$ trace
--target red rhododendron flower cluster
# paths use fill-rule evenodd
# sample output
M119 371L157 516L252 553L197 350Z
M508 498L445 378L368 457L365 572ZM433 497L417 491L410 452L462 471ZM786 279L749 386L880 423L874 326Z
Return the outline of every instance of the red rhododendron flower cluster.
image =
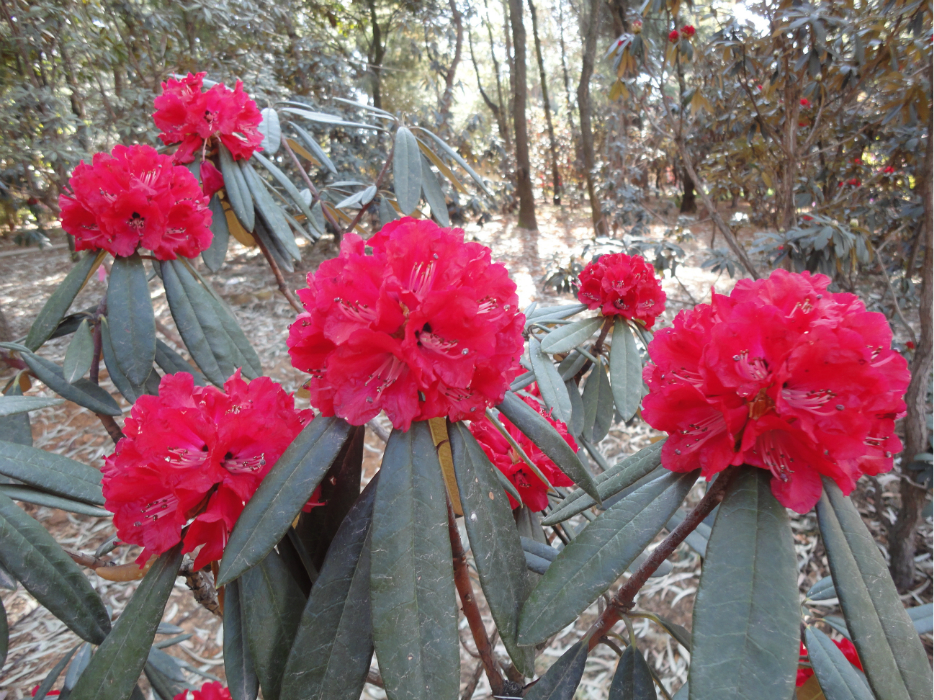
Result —
M894 431L896 419L905 414L903 395L910 379L906 360L891 348L892 332L883 314L869 312L855 295L826 291L831 281L827 276L777 270L766 280L740 280L729 297L713 293L713 301L679 313L672 327L660 330L647 348L652 361L643 372L650 391L644 401L643 416L649 424L670 434L662 452L662 464L673 471L689 471L700 467L708 479L729 466L747 464L771 470L773 493L782 504L803 514L814 506L822 492L821 474L833 479L847 495L861 474L873 475L890 470L901 444Z
M680 37L680 35L677 29L670 31L668 38L670 43L677 43Z
M162 130L159 137L165 145L180 143L174 157L177 163L192 162L196 151L205 149L209 140L216 136L228 149L235 159L249 159L255 150L259 150L263 137L257 129L263 118L256 104L243 90L241 81L237 81L233 91L219 83L202 93L205 72L194 75L189 74L181 80L171 79L162 84L163 92L154 102L157 111L153 115L156 126Z
M652 327L657 317L664 311L666 297L652 267L640 256L633 256L620 253L600 256L596 261L589 263L579 275L578 299L590 309L600 308L604 316L618 315L640 321L648 328Z
M215 681L205 683L200 690L185 691L175 696L173 700L189 700L189 692L191 696L191 700L232 700L231 695L228 688L224 687L220 682Z
M852 186L857 187L861 186L861 180L858 178L854 178L847 180L846 184Z
M890 165L882 169L883 174L893 174L897 171L895 167Z
M805 108L809 108L811 105L810 101L806 98L801 98L800 101L800 105Z
M111 154L95 153L91 165L81 162L75 169L69 182L73 193L59 195L63 229L75 237L76 250L105 250L116 256L130 256L139 246L151 250L158 260L172 260L178 256L193 257L209 246L212 240L211 214L196 178L184 167L175 165L170 157L158 154L152 147L141 145L127 147L117 144Z
M641 34L643 27L643 22L640 20L634 20L631 24L633 34Z
M507 440L490 421L484 419L471 422L470 430L490 460L516 487L524 504L534 511L541 511L548 506L547 487L520 457ZM573 486L573 481L523 433L502 414L498 418L510 435L535 465L548 479L552 486ZM551 423L572 449L577 450L576 440L568 433L566 424L554 418L532 398L522 397L527 404L536 410ZM509 495L510 505L514 509L520 505Z
M686 25L681 28L681 34L687 37L693 37L696 32L694 25Z
M442 228L430 221L405 218L388 224L368 242L353 234L345 235L339 257L326 261L308 277L309 288L297 292L307 310L292 325L288 342L293 365L312 375L307 385L313 405L325 415L338 415L354 425L363 424L384 409L395 428L408 429L412 421L447 416L454 421L476 417L477 412L501 401L512 378L518 373L523 344L524 317L518 310L516 288L503 265L491 263L491 251L480 243L465 242L463 230Z
M105 507L112 512L120 541L144 547L137 561L141 566L151 557L167 551L183 539L186 554L203 544L194 565L196 569L221 557L229 535L242 510L274 463L313 416L310 410L295 410L293 397L267 377L245 382L237 371L225 384L223 391L214 387L196 387L189 373L163 376L158 396L140 396L124 426L125 435L108 458L102 471Z
M845 638L838 640L833 640L834 643L843 654L846 659L854 666L862 672L863 668L855 647L851 641ZM809 667L800 667L797 672L796 683L797 687L803 686L814 673L813 669ZM802 641L800 645L799 657L802 662L808 661L808 653L805 645Z

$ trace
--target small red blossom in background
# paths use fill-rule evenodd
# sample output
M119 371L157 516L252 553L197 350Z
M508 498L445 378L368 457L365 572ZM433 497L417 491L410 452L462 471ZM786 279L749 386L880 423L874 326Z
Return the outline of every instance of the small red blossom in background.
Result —
M157 396L141 396L123 427L126 435L117 445L114 453L106 458L102 478L105 507L113 513L119 540L145 548L136 561L142 566L150 557L159 555L184 540L184 553L203 545L194 564L196 569L220 558L236 520L266 474L304 426L314 418L310 410L295 410L293 397L266 376L246 382L237 371L224 385L224 392L214 387L196 387L189 373L163 376ZM308 505L317 505L315 495Z
M643 27L643 22L639 20L634 20L631 25L633 34L641 34Z
M689 471L700 467L708 479L732 465L747 464L772 471L772 491L781 504L802 514L811 509L822 495L821 475L832 478L847 495L862 474L873 475L890 470L901 443L895 433L895 420L905 414L904 394L910 377L906 360L891 348L892 332L883 314L868 312L856 295L827 292L831 280L825 276L776 270L765 280L741 280L729 296L713 294L712 302L678 314L672 327L659 330L647 349L651 359L643 374L650 390L643 403L643 416L650 425L670 434L662 452L662 465L674 471Z
M833 640L834 643L843 654L848 661L859 670L862 672L863 668L855 647L851 641L845 638L838 640ZM801 667L797 670L796 685L798 687L803 686L814 673L813 669L809 667ZM808 653L805 645L801 641L799 655L801 662L808 662Z
M680 37L680 35L677 29L670 31L668 38L670 43L677 43Z
M809 221L813 220L813 217L809 215L803 215L802 218L805 221Z
M518 373L523 341L524 315L519 312L516 287L503 264L492 263L490 249L478 243L464 241L463 230L442 228L430 221L405 218L388 224L367 242L352 233L344 237L339 256L323 262L315 273L308 274L308 288L297 291L306 309L291 326L288 344L293 366L312 375L307 384L312 404L326 416L337 415L359 426L385 410L394 427L408 431L412 421L447 416L453 421L473 418L502 400L512 378Z
M852 162L856 165L862 165L863 163L861 157L856 157L858 158L854 158Z
M693 37L696 32L694 26L690 25L685 25L680 30L683 35L689 37Z
M189 700L189 693L191 696L191 700L233 700L228 688L224 687L219 681L205 683L200 690L185 691L175 696L173 700Z
M511 481L518 491L524 504L534 511L542 511L548 506L547 487L519 456L506 439L489 420L483 419L470 422L470 430L492 463ZM502 414L498 418L510 435L530 459L548 479L552 486L573 486L573 481L525 435ZM577 450L576 440L568 433L566 424L554 418L533 398L522 396L523 400L551 423L572 449ZM520 505L509 495L510 506L514 509Z
M243 90L242 83L238 80L233 91L219 82L203 93L203 79L206 73L202 72L194 75L190 73L180 80L172 79L162 83L162 94L155 98L156 111L153 116L156 126L162 130L159 137L165 145L180 144L174 155L176 163L190 163L199 149L204 152L211 137L217 137L228 149L235 159L249 159L260 147L263 137L257 129L263 118L256 104Z
M861 186L861 180L858 178L853 178L848 180L846 184L850 185L851 186L857 187Z
M61 694L61 690L51 690L46 693L46 697L56 696ZM31 696L34 697L36 696L40 687L40 684L38 684L31 690Z
M105 250L116 256L130 256L141 246L150 250L158 260L170 260L180 256L192 258L210 246L213 236L210 229L211 213L197 180L185 167L175 165L170 156L158 154L152 147L141 145L127 147L117 144L111 154L95 153L91 165L80 161L69 181L72 192L60 194L59 201L63 229L74 237L76 250Z
M882 169L883 174L894 174L896 171L895 167L890 165Z
M809 108L811 105L810 101L806 98L801 98L800 101L800 105L805 108Z
M653 267L640 256L630 256L623 253L600 256L596 261L589 263L579 275L578 299L590 309L600 309L603 316L619 316L640 321L648 328L652 327L657 317L664 311L666 296L662 289Z
M916 346L914 342L909 340L910 341L906 341L905 346L908 350L914 350Z

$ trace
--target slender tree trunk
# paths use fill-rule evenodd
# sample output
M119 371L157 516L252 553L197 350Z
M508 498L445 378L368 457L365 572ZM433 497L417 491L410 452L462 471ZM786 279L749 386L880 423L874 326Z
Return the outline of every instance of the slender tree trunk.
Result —
M455 30L455 47L454 56L445 76L445 89L441 101L439 110L442 120L442 129L447 130L450 112L453 95L454 84L457 68L461 60L462 52L463 27L462 16L457 6L456 0L449 0L449 5Z
M561 182L557 158L557 148L547 83L547 79L538 29L537 16L533 0L528 0L532 22L533 35L539 71L546 122L549 139L549 153L551 164L553 188L553 202L556 206L561 203Z
M690 176L683 167L681 177L682 183L683 195L679 211L683 214L692 213L696 213L697 209L695 190L693 181Z
M486 12L486 17L484 21L487 31L496 82L497 94L497 102L501 119L501 134L503 138L505 149L507 153L511 153L513 148L511 135L508 123L508 111L505 106L504 102L500 66L496 57L495 44L492 31L492 25L489 15L489 7L488 0L484 0Z
M523 19L523 8L521 0L508 0L513 35L515 72L513 102L514 100L514 121L516 141L516 167L517 190L520 203L518 225L524 229L537 230L534 196L531 179L528 132L526 116L527 83L526 68L526 37Z
M368 58L368 70L372 71L373 77L373 88L372 92L373 106L379 109L383 108L381 96L381 71L382 63L385 53L385 46L382 40L382 34L377 15L375 0L368 0L368 7L370 16L372 36Z
M590 202L593 226L598 234L606 234L600 203L596 192L594 178L595 157L591 115L590 81L594 68L600 9L601 5L600 0L590 0L589 14L581 19L586 28L583 33L584 44L581 76L577 91L581 128L581 142L588 196Z
M493 115L501 138L507 143L511 141L502 110L501 103L494 102L485 91L483 87L475 54L472 38L472 33L468 28L468 38L471 60L474 68L479 91L484 102Z
M566 46L564 38L563 0L557 0L559 15L558 23L559 27L559 40L564 87L566 98L566 103L568 114L568 119L572 135L576 134L577 130L574 121L574 113L572 95L570 88L570 82L567 64L567 55Z

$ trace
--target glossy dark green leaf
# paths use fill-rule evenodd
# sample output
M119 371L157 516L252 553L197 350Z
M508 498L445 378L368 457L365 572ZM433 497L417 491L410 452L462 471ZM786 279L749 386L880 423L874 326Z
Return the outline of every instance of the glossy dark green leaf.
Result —
M356 700L360 697L373 653L372 628L370 610L370 535L377 480L371 482L348 514L334 539L304 612L290 652L284 675L281 700L336 700L341 698Z
M528 570L543 576L552 562L551 561L527 551L524 551L525 563Z
M105 253L92 251L85 254L72 269L46 302L29 331L23 344L33 351L37 350L54 332L87 279L103 258Z
M256 700L259 688L259 683L246 640L245 621L240 605L239 579L228 583L225 589L225 599L223 623L223 655L227 684L233 700Z
M173 657L154 645L150 650L144 669L145 675L154 691L164 700L172 700L180 693L187 689L188 683L180 663Z
M704 561L693 614L691 661L689 675L691 700L724 699L788 700L794 692L799 645L799 612L796 561L790 524L785 510L771 493L769 471L751 467L740 467L719 508Z
M499 482L494 473L497 469L489 460L468 429L456 422L449 429L454 468L464 514L464 521L480 582L498 630L506 648L515 665L524 676L534 676L534 653L533 649L518 647L517 632L520 609L531 591L531 584L524 568L525 555L514 522L508 498L499 486Z
M0 671L2 671L8 653L9 645L9 626L5 608L1 598L0 600Z
M519 642L526 645L537 644L569 624L621 576L626 569L652 541L684 499L698 477L698 471L685 474L671 472L644 485L597 517L564 548L529 597L522 610L519 629Z
M610 368L613 397L618 410L624 421L628 421L635 415L641 401L643 385L642 374L642 365L632 332L625 321L619 317L615 320L610 353Z
M650 670L641 652L636 647L629 645L625 650L618 663L608 695L606 700L657 700L657 694Z
M588 653L587 643L577 642L560 657L524 696L526 700L572 700L583 675Z
M152 370L156 347L155 318L144 267L138 253L128 257L115 257L108 280L107 303L107 315L110 326L110 337L117 363L129 381L136 386L143 385Z
M690 652L691 648L691 634L686 628L662 616L658 616L659 620L666 631L674 637L680 645Z
M110 628L109 617L100 598L91 586L84 574L41 525L27 514L5 495L0 494L0 562L36 599L82 639L98 644L103 640Z
M571 404L571 422L567 424L570 433L576 437L580 437L584 429L585 420L584 405L578 386L573 379L569 379L564 382Z
M281 142L281 127L278 114L274 108L267 107L261 110L262 120L257 128L263 137L261 144L263 151L270 155L275 154L279 147Z
M620 461L609 470L598 476L595 481L598 494L602 501L628 488L657 468L661 463L661 450L664 444L663 439ZM561 522L595 505L596 501L582 489L570 494L554 512L544 519L543 524L547 526Z
M211 229L213 235L211 245L202 252L202 258L208 269L212 272L220 271L225 259L229 244L230 231L224 210L217 192L210 199L209 207L212 214Z
M218 575L218 585L222 585L238 577L265 557L282 538L340 452L354 428L338 417L319 417L304 428L268 473L242 512L226 546Z
M173 588L182 557L182 545L178 544L156 560L132 596L126 607L78 680L68 700L123 700L130 695L149 656L152 642L169 596Z
M557 370L550 357L543 353L539 341L533 337L530 337L528 343L529 358L535 375L542 398L548 408L552 409L554 417L566 423L571 422L571 403L563 380Z
M145 388L134 384L127 378L118 364L112 344L109 320L105 316L100 318L101 328L101 344L104 363L111 380L123 397L130 403L135 403L141 395L146 393Z
M428 161L422 154L421 159L421 179L422 191L431 209L432 214L442 226L450 226L450 222L445 197L436 176L432 171Z
M229 151L223 144L219 144L219 155L220 167L224 182L224 187L228 201L232 208L236 217L247 232L252 232L255 224L255 212L252 198L242 170Z
M605 438L612 424L614 413L613 398L607 373L601 362L593 368L588 376L585 386L582 399L584 408L584 436L595 445Z
M109 517L113 514L103 509L95 507L78 501L71 500L18 485L0 485L0 492L13 500L60 509L74 513L98 517Z
M403 214L409 216L417 207L420 199L422 187L421 174L421 154L417 141L411 131L407 127L399 126L394 139L393 164L393 184L398 204Z
M567 353L588 340L603 326L604 320L602 316L591 318L585 318L572 323L560 326L546 335L541 344L542 351L549 354Z
M311 153L331 174L335 175L339 174L334 164L325 152L308 131L296 123L290 125L295 129L303 143Z
M97 385L83 379L70 383L65 379L62 368L50 361L28 352L24 352L20 354L23 360L38 379L44 383L51 389L63 397L94 412L112 416L118 416L122 414L120 407L110 394Z
M395 209L393 208L386 197L382 196L379 202L378 212L380 225L381 227L399 218L399 216Z
M824 479L824 491L817 507L818 520L838 598L870 686L877 697L885 698L918 700L931 697L932 673L924 648L902 603L877 545L852 502L833 482Z
M261 563L245 572L240 579L240 604L245 623L244 630L253 663L265 700L278 700L287 659L301 618L300 612L307 602L297 584L276 552L272 550Z
M44 700L63 671L72 657L81 645L79 644L71 649L66 655L62 657L50 671L36 689L32 696L40 700Z
M11 393L0 397L0 417L6 417L44 408L59 405L65 402L61 399L49 398L35 396L24 396Z
M366 130L385 131L381 127L359 122L348 122L336 116L324 113L311 111L306 109L287 108L280 109L280 111L297 115L316 123L325 124L337 127L357 128Z
M595 482L589 472L565 440L546 419L512 392L507 392L502 403L496 408L501 412L542 450L564 473L593 498L599 499Z
M254 169L248 162L242 162L240 166L257 211L262 217L268 229L277 240L282 248L293 260L301 261L301 254L294 236L279 207L272 198L266 186Z
M205 386L207 379L181 356L181 355L168 345L157 338L156 351L156 362L161 369L167 374L172 374L180 372L188 373L193 375L195 384L199 386Z
M93 339L88 321L84 319L81 323L72 338L67 347L63 363L63 376L67 382L72 383L78 380L89 372L93 358Z
M0 587L9 590L16 590L17 586L17 582L10 572L2 565L2 561L0 561Z
M837 597L836 591L834 585L833 579L830 575L817 581L807 592L806 597L807 600L818 601L825 600Z
M18 444L0 441L0 474L19 480L29 485L54 494L92 504L103 505L104 501L101 489L101 476L98 470L79 462L54 453Z
M371 598L374 641L378 661L388 696L397 700L454 700L458 697L460 674L456 597L453 579L452 552L447 533L447 496L437 455L427 422L415 422L408 432L393 431L384 453L374 509L371 549Z
M809 626L805 632L808 657L815 674L827 700L875 700L866 682L840 650L826 634Z

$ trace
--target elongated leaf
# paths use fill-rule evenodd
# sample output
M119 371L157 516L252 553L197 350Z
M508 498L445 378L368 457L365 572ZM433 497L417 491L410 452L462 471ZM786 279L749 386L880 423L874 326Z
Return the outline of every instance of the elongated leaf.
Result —
M404 215L411 215L418 205L422 190L421 173L421 156L416 139L408 127L400 126L397 131L394 140L393 165L393 177L394 189L399 207Z
M834 585L833 579L830 575L816 582L808 591L805 599L818 601L825 600L837 597L836 591Z
M138 255L115 258L108 281L107 307L111 341L117 363L129 381L135 385L143 385L152 370L156 345L154 312L142 261Z
M333 541L326 560L306 606L290 652L284 675L281 700L341 699L358 700L363 688L373 653L372 628L370 612L370 535L377 480L373 480L348 514Z
M111 380L121 394L129 403L135 403L146 391L143 387L135 385L128 379L118 365L112 344L110 330L110 325L107 317L103 315L100 319L101 329L101 345L105 365Z
M97 517L111 517L111 512L80 502L45 493L19 485L0 485L0 492L12 499L33 504L56 508L70 512Z
M374 508L371 554L371 598L374 642L379 665L388 695L397 700L456 700L459 689L459 650L456 601L450 542L447 536L447 496L437 455L427 422L415 422L407 433L393 430L384 454Z
M498 630L510 657L523 676L534 676L534 651L517 645L517 632L520 609L531 591L531 584L523 566L524 559L523 548L515 527L509 501L500 488L494 472L499 470L492 465L470 432L460 423L454 423L449 429L454 467L464 514L464 521L482 587Z
M9 394L0 397L0 417L6 417L53 406L59 405L65 402L61 399L50 398L35 396L26 396Z
M287 176L273 163L257 151L253 156L279 183L309 220L314 218L311 208L297 188Z
M620 577L627 568L651 542L683 500L698 477L697 471L685 474L671 473L644 485L600 515L564 548L533 591L522 610L519 629L519 641L525 645L536 644L570 623Z
M16 479L36 488L61 496L97 505L104 505L104 500L101 489L101 476L98 470L81 463L51 452L5 441L0 441L0 474Z
M122 700L130 695L148 658L154 636L175 581L182 557L181 553L182 545L178 544L156 560L133 595L128 604L78 680L68 700Z
M2 414L4 402L12 413L7 415L0 415L0 440L31 447L33 446L33 440L30 419L26 411L17 411L16 406L21 404L9 402L16 402L24 398L31 402L45 402L49 405L57 405L64 402L60 399L48 399L41 397L23 397L19 374L14 377L13 383L6 395L0 397L0 414Z
M291 125L296 131L301 139L317 160L330 172L334 175L338 174L336 167L328 156L309 132L299 125L293 122Z
M611 700L657 700L657 694L650 670L644 658L638 649L630 645L625 650L619 661L607 698Z
M357 128L366 130L385 131L382 127L358 122L352 122L346 121L336 116L304 109L299 109L287 107L280 111L297 115L316 123L325 124L350 128Z
M450 168L425 144L423 140L416 137L421 151L428 159L442 174L452 185L458 192L469 195L469 191L454 175Z
M89 663L92 655L92 649L91 644L86 642L80 648L73 661L69 666L63 682L63 694L66 690L70 693L81 674Z
M432 171L427 159L421 155L421 177L422 191L431 209L432 214L442 226L450 226L450 222L444 194L435 175Z
M507 392L502 403L496 408L500 411L541 449L543 453L555 462L563 472L587 493L599 500L596 485L593 478L564 439L549 422L512 392Z
M219 144L219 158L227 199L236 217L247 232L253 232L255 221L255 213L252 198L242 170L229 151L223 144Z
M256 209L262 217L269 231L276 239L287 254L296 261L301 261L301 254L294 236L279 207L273 200L261 179L249 163L242 163L240 166L248 189L253 199Z
M96 253L92 251L85 254L72 269L46 302L29 331L23 344L34 352L53 334L80 290L93 272L100 264L106 254L104 250Z
M930 634L934 628L934 619L932 619L932 611L934 608L931 602L924 605L908 608L907 611L913 623L918 634Z
M547 407L551 409L555 418L569 424L571 418L571 403L562 379L551 359L542 352L540 344L534 337L530 337L528 345L531 364L543 399Z
M262 120L258 126L258 131L264 136L260 146L267 155L274 155L280 146L281 136L281 129L279 117L275 109L271 108L266 108L261 110Z
M849 629L863 665L866 676L875 695L880 698L908 698L915 700L931 697L932 673L923 647L911 621L900 600L881 553L851 500L843 495L833 482L825 480L823 494L817 506L818 520L836 590Z
M147 660L144 666L144 672L152 687L163 700L172 700L177 695L187 689L188 683L183 671L182 666L179 661L156 646L153 646L150 650Z
M602 316L592 318L581 319L573 323L561 326L547 334L541 344L542 351L549 354L558 354L568 352L587 341L592 335L602 327L604 320Z
M61 658L46 676L35 691L32 696L40 700L44 700L72 657L81 645L79 644L71 649L65 656Z
M826 634L809 626L805 633L809 660L823 692L827 700L875 700L866 682L838 648Z
M301 617L298 612L305 606L305 598L277 552L272 551L260 564L248 570L240 580L240 604L245 623L244 629L250 652L263 694L264 700L278 700L286 663Z
M540 321L542 319L564 319L587 309L586 304L572 304L570 305L563 305L547 307L536 307L527 317L528 320Z
M0 600L0 670L2 670L7 657L9 646L9 627L6 612L1 598Z
M482 179L454 149L433 133L423 128L419 127L420 131L426 134L451 158L466 171L486 195L492 199L494 196Z
M587 643L577 642L562 655L535 684L525 696L526 700L572 700L583 675L588 653Z
M571 421L567 427L573 436L580 437L584 430L585 422L585 411L583 401L578 386L573 379L569 379L564 382L571 404Z
M260 562L282 538L338 455L354 428L338 417L319 417L304 428L268 473L238 519L225 550L217 580L220 586L242 575L246 570Z
M239 579L226 584L225 595L223 635L223 653L227 684L233 700L256 700L259 688L259 684L247 644L244 626L246 624L240 604Z
M63 397L94 412L112 416L120 416L122 412L119 406L110 394L100 387L86 380L79 380L70 384L64 377L62 369L50 361L28 352L22 352L22 358L36 376L51 389Z
M691 662L689 677L691 700L725 699L787 700L793 694L799 646L799 618L796 561L790 524L785 510L771 493L769 471L750 467L740 467L720 506L707 549L693 615Z
M596 445L605 438L611 426L614 414L613 398L608 377L602 361L590 371L582 398L584 410L584 435Z
M612 390L617 409L624 421L629 421L637 412L642 396L642 365L632 332L624 320L617 318L614 323L613 338L610 351L610 365Z
M84 319L80 324L66 350L63 365L63 376L67 382L72 383L84 376L90 369L93 358L93 340L88 321Z
M211 229L213 236L211 245L202 252L202 258L205 264L212 273L220 270L225 260L229 244L230 232L223 206L216 192L211 198L209 205L212 214Z

